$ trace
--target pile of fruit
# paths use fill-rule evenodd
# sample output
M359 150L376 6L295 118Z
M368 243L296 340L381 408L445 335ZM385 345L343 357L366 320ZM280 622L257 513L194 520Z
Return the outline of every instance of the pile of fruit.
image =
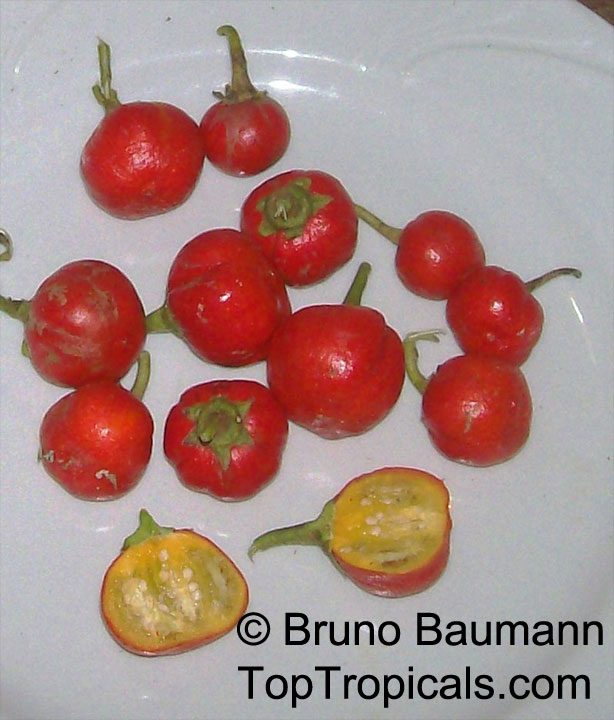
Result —
M521 367L540 337L544 312L532 293L543 283L562 274L581 275L573 268L559 268L526 283L509 270L490 265L477 234L466 221L447 211L428 210L398 230L352 200L340 181L323 171L296 169L267 178L245 198L239 228L206 229L181 247L169 270L164 302L147 315L135 287L119 268L98 260L75 260L49 275L29 301L0 296L0 310L24 324L23 350L42 379L72 389L45 413L40 428L40 460L47 473L75 498L106 502L129 493L144 475L152 454L154 422L144 400L151 367L146 342L149 333L171 332L205 362L230 369L265 362L267 383L222 378L187 388L165 418L163 450L183 485L223 501L247 501L277 476L292 422L327 440L366 433L388 414L401 395L406 376L422 396L422 420L435 447L449 460L483 467L510 460L526 443L532 419L532 398ZM228 39L233 78L198 124L181 109L163 102L120 102L112 83L109 45L99 41L100 82L92 89L105 114L83 149L80 170L91 200L114 217L132 221L170 211L189 200L206 160L222 172L239 177L260 174L282 158L290 141L290 124L285 108L251 83L237 30L226 24L217 31ZM448 562L451 525L449 493L441 479L416 468L385 467L354 478L308 523L269 531L254 540L248 554L286 543L319 544L340 571L369 593L394 598L422 591L438 579ZM239 569L218 546L196 532L159 526L144 509L138 526L104 576L101 594L102 617L112 636L129 651L144 655L176 654L210 642L234 627L248 604L248 587ZM293 312L287 290L324 282L353 257L362 221L396 245L395 266L401 282L412 294L446 303L446 321L463 353L442 363L429 378L418 368L418 340L438 340L438 331L415 329L402 339L378 310L360 304L371 266L362 262L347 295L336 304L314 304ZM8 233L1 233L2 260L9 260L13 249ZM136 363L134 386L126 390L119 382Z

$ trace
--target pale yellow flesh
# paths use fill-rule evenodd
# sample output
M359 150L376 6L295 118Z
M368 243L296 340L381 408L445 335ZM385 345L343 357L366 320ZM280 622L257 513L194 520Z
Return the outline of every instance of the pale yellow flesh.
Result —
M449 504L449 495L443 483L427 473L411 470L388 470L368 474L351 483L335 502L332 536L332 551L350 565L368 570L384 570L390 573L404 573L420 567L429 561L439 549L450 527Z
M152 538L124 551L113 564L106 576L102 596L102 610L111 630L123 644L147 652L153 652L197 639L204 642L225 632L236 624L247 603L247 588L244 578L226 555L212 543L192 532L178 532Z

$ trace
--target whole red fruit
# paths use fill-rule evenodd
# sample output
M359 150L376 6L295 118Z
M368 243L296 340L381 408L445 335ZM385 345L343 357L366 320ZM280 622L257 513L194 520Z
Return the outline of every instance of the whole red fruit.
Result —
M533 289L559 275L570 274L578 277L582 274L574 268L562 268L554 270L527 283L514 273L497 266L488 265L476 268L467 275L451 294L446 306L446 319L459 345L465 352L491 356L518 365L525 362L541 336L545 314L541 306L531 293Z
M286 410L289 419L324 438L335 439L365 432L382 420L396 403L404 381L404 355L402 341L377 310L352 304L308 306L293 313L274 334L267 360L268 385Z
M88 193L94 202L111 215L132 220L167 212L182 204L192 192L201 173L205 155L205 150L198 124L181 109L168 103L139 101L121 104L110 84L110 51L108 45L100 40L99 49L101 84L94 87L94 94L105 110L105 115L84 146L80 162L81 175Z
M269 388L255 381L236 379L211 381L193 386L184 392L168 414L164 432L164 452L183 484L191 490L207 493L221 500L244 500L254 495L272 479L279 469L288 434L288 424L285 412Z
M133 284L119 269L105 262L97 260L79 260L67 264L50 275L39 287L30 301L0 297L0 309L23 321L25 343L32 365L43 378L55 384L72 387L99 380L117 380L124 376L136 360L144 344L146 334L144 310Z
M100 381L83 386L63 397L50 408L45 415L40 428L40 455L42 463L48 473L69 492L79 498L89 500L111 500L122 496L133 488L144 473L152 452L153 420L146 406L133 393L110 381Z
M241 228L261 249L289 286L306 286L323 280L349 261L357 246L358 219L351 198L339 180L324 172L316 170L292 170L280 174L265 181L251 192L242 205L241 214Z
M527 382L519 368L511 364L492 358L474 355L461 355L452 358L440 365L428 381L422 397L422 420L435 446L449 459L471 465L487 466L508 460L520 450L529 436L532 414L532 402Z
M418 295L428 299L439 300L446 299L467 273L474 268L484 265L485 255L483 247L475 231L465 220L450 212L434 210L423 213L406 225L399 236L395 262L397 273L406 288Z
M250 176L261 172L279 160L289 145L291 132L289 119L284 108L264 91L257 90L250 81L245 58L238 33L232 26L225 25L218 28L218 34L228 36L232 65L232 80L225 93L213 92L219 100L206 111L200 122L200 128L205 147L207 157L212 164L227 174L235 176Z
M181 337L198 356L210 362L226 366L238 367L263 360L267 355L272 335L284 318L292 312L285 284L256 246L241 232L227 227L203 232L184 245L174 260L169 273L165 305L147 318L149 331L171 330ZM161 328L155 325L161 320Z

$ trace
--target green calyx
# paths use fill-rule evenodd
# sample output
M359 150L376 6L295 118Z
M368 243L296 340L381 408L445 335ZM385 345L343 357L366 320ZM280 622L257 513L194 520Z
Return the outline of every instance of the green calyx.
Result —
M262 220L258 229L260 234L265 237L281 231L288 240L300 236L307 221L332 200L331 196L310 192L311 178L303 177L292 181L263 198L257 203L257 208L262 214Z
M251 559L255 553L282 545L316 545L329 555L332 536L332 526L335 508L333 499L326 503L318 517L313 520L299 524L271 530L257 537L252 543L248 551L248 555Z
M246 59L239 35L235 28L230 25L222 25L217 30L218 35L227 37L230 53L232 74L231 83L226 85L224 94L214 90L213 95L220 100L226 103L234 103L257 99L267 95L266 91L260 91L255 88L248 75Z
M229 468L233 446L253 445L253 439L245 426L245 419L253 401L233 402L221 394L206 402L194 404L182 410L187 418L193 421L194 427L184 440L186 444L203 446L214 452L224 471Z
M157 524L147 510L141 509L139 515L139 524L137 530L125 539L122 547L122 551L146 541L155 536L162 536L170 534L174 532L174 528L168 527L163 527Z

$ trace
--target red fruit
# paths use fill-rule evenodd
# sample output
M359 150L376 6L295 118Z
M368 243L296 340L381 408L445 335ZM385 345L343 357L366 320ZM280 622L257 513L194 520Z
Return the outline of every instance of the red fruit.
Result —
M195 385L184 392L167 417L164 434L164 452L183 484L191 490L207 493L221 500L244 500L254 495L275 476L279 468L288 433L288 424L285 412L269 389L260 383L248 380L218 380Z
M494 358L476 355L462 355L451 358L439 366L428 380L418 372L415 342L419 339L437 339L432 333L416 333L406 337L407 371L412 382L422 393L422 420L434 445L449 459L470 465L485 466L503 462L514 456L524 445L529 435L532 416L532 402L529 387L523 374L517 366Z
M351 198L338 180L330 175L318 170L292 170L268 179L252 191L243 204L241 212L241 229L255 241L280 274L286 284L293 286L305 286L323 280L345 264L352 256L356 247L358 220Z
M171 331L181 337L196 354L207 361L227 366L243 366L266 358L273 333L284 318L291 314L291 308L285 285L260 251L245 235L234 229L215 229L200 234L187 243L178 253L170 269L167 286L166 304L146 318L149 332Z
M235 176L250 176L261 172L279 160L289 145L291 132L289 120L284 108L264 91L258 91L249 80L244 52L237 31L231 26L225 25L218 28L218 34L228 36L232 65L232 83L226 86L225 93L213 92L219 101L210 107L201 120L200 127L207 157L212 164L227 174Z
M533 290L554 277L565 274L581 275L579 271L571 268L560 268L527 283L521 280L516 274L496 266L483 266L470 272L451 294L446 307L446 319L459 345L464 352L490 356L518 365L526 361L542 332L544 314L541 305L531 294Z
M484 266L485 254L481 242L473 229L466 221L450 212L435 210L424 212L406 225L402 230L388 225L363 207L356 205L358 216L382 235L397 245L395 264L398 276L409 291L428 299L439 300L446 299L467 273L474 268Z
M63 386L76 387L99 380L115 381L123 377L136 360L145 342L145 317L142 305L133 285L122 272L110 264L96 260L80 260L65 265L48 277L40 286L31 300L14 300L0 296L0 309L23 322L26 352L37 372L47 381Z
M153 421L151 415L141 399L149 374L149 356L144 352L139 361L139 372L133 391L128 391L112 381L99 381L82 386L60 399L45 414L40 430L40 457L45 470L65 489L76 497L87 500L111 500L123 496L136 485L144 473L152 452Z
M246 610L249 597L248 586L242 574L229 557L209 539L192 530L159 526L144 508L139 514L139 528L125 540L120 553L106 571L102 585L100 599L102 618L111 636L124 649L137 655L150 656L176 655L210 643L232 630Z
M267 361L267 376L269 386L287 412L289 419L324 438L333 439L363 433L381 421L397 401L404 381L403 346L397 333L387 325L383 316L376 310L358 305L371 266L363 262L351 291L342 305L315 305L299 309L282 324L273 337Z
M178 107L163 102L136 102L121 104L111 86L110 49L106 43L98 41L101 82L93 88L95 97L105 110L105 116L86 143L81 156L80 169L85 186L92 200L109 214L124 219L138 219L166 212L181 205L191 194L200 176L205 154L205 149L197 123Z
M424 471L407 468L383 468L358 477L347 483L337 496L328 502L315 520L290 527L271 530L255 539L248 552L251 557L256 552L280 545L293 544L319 545L338 569L362 589L374 595L389 597L401 597L423 591L439 578L447 565L452 524L449 508L450 500L447 488L441 480Z

